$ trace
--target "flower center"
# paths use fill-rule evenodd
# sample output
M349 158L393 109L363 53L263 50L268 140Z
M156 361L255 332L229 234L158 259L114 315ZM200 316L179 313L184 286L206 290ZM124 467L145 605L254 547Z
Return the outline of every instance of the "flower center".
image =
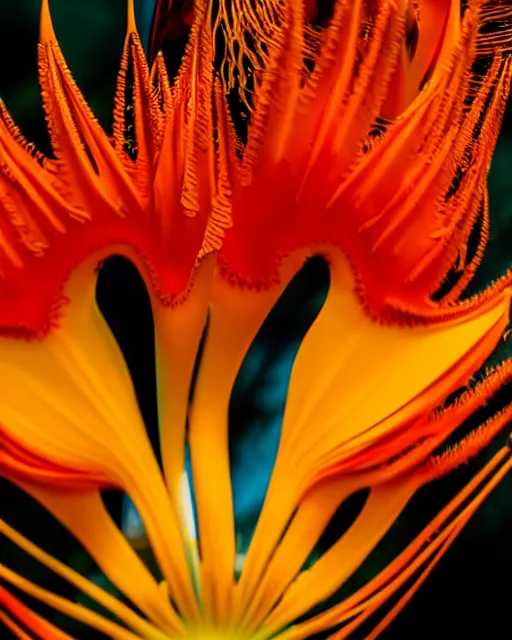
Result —
M209 629L199 629L197 630L190 630L186 637L192 640L257 640L257 635L250 635L239 633L235 630Z

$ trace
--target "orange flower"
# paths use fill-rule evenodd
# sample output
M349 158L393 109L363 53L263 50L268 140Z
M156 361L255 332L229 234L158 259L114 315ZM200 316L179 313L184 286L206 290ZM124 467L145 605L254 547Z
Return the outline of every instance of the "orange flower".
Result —
M1 567L0 577L19 590L113 638L232 638L306 637L332 629L333 637L346 638L407 583L407 589L368 637L376 637L406 603L480 503L512 466L506 446L384 571L342 602L313 616L313 607L328 600L370 554L420 486L478 453L512 418L510 404L452 447L441 448L467 418L512 379L511 360L473 379L501 339L509 322L511 273L474 298L460 299L483 255L488 225L486 178L511 80L512 8L500 0L335 0L330 16L323 5L295 0L196 2L192 21L188 5L173 12L192 28L180 71L171 88L161 54L149 72L135 29L132 1L117 94L113 140L98 126L68 71L52 31L47 1L43 1L39 58L43 98L55 156L53 160L34 155L2 106L0 125L0 426L0 471L38 500L77 537L106 575L139 610L135 612L31 543L7 524L0 523L1 533L118 616L114 623ZM228 437L228 409L236 375L262 323L306 258L318 253L329 260L330 283L326 301L299 348L290 379L278 453L259 521L238 579ZM160 472L146 434L125 362L94 301L98 262L114 253L122 253L137 265L150 291L155 326L160 432L164 474ZM164 580L159 586L105 510L99 492L108 486L128 493L140 514ZM307 570L303 567L338 506L360 489L369 489L369 496L351 528ZM69 637L2 588L3 622L23 639L26 629L48 639ZM184 462L186 440L190 447L198 532L191 517L190 488ZM159 2L153 37L157 45L175 32L162 27L168 3ZM189 407L190 382L209 306L209 324ZM244 115L250 115L246 142L239 130ZM450 394L466 385L466 390L450 403Z

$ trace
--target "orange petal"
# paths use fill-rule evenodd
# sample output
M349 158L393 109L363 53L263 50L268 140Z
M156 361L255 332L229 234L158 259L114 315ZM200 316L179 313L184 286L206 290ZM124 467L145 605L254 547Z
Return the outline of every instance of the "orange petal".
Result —
M100 494L94 491L83 491L78 493L64 492L27 482L17 482L20 487L39 502L72 533L94 560L108 579L160 629L169 634L181 634L183 626L181 620L165 595L140 558L114 523L103 504Z
M368 556L398 517L403 509L418 487L417 481L405 478L371 489L369 497L359 516L348 530L311 568L300 573L265 622L271 629L283 627L285 623L295 619L329 597L349 578Z
M307 638L317 632L351 621L334 636L340 640L347 637L384 604L400 588L414 576L414 580L410 588L379 624L370 637L375 638L397 614L415 589L446 551L457 535L484 500L497 485L512 470L512 460L507 446L496 453L486 465L410 544L402 553L378 575L344 601L307 621L291 627L282 633L282 639L287 640L292 637L298 639ZM300 611L309 606L306 602L290 596L290 600ZM304 574L304 584L310 579L311 575ZM276 611L274 623L279 624ZM323 580L322 575L317 575L318 579Z
M65 614L75 618L102 633L115 640L137 640L137 636L94 612L64 598L39 587L30 581L21 577L6 567L0 566L0 577L22 591ZM25 608L23 622L37 623L35 629L43 631L44 637L50 640L70 640L70 636L56 629L52 629L53 625L44 626L45 621ZM17 610L21 612L21 607Z
M185 294L198 257L218 248L229 217L224 198L226 183L216 184L216 152L213 139L208 132L213 130L212 80L210 71L209 46L204 32L196 28L182 66L179 80L171 92L163 64L159 65L154 79L163 99L157 100L137 34L128 33L117 94L114 145L95 119L72 77L56 41L46 0L42 4L39 64L44 105L56 161L33 155L4 108L0 105L0 325L0 334L44 335L55 324L62 302L61 287L70 271L100 248L108 247L134 258L161 301L168 303L177 300ZM136 139L127 141L123 124L128 107L133 108ZM134 72L134 95L126 97L125 77L129 65Z
M48 461L50 468L57 466L91 478L107 478L109 484L120 488L131 496L143 519L162 571L169 583L173 598L192 619L198 610L188 570L177 506L166 489L140 414L129 373L119 348L94 302L96 259L92 260L73 273L65 289L70 302L60 327L40 342L31 342L0 337L1 354L0 377L3 393L0 399L0 414L3 427L11 441L18 443L37 458ZM30 482L42 480L39 467L31 468L26 464L24 470ZM66 494L71 501L72 493L67 489Z
M382 112L383 116L391 119L400 115L418 95L422 87L436 69L442 68L449 61L455 50L460 34L462 12L460 0L419 0L413 3L409 0L403 0L402 4L406 19L406 36L402 45L398 62Z
M382 326L368 318L357 299L347 260L330 252L331 287L324 306L300 346L291 374L281 438L273 475L239 584L246 600L252 599L264 568L302 494L319 479L331 474L346 474L356 471L350 464L361 455L371 469L373 451L379 457L378 441L387 439L389 460L416 444L419 436L413 428L414 421L434 410L454 390L469 379L496 346L508 322L510 294L506 293L464 317L424 327ZM372 486L386 480L387 469L375 461L375 475L361 476ZM448 424L439 437L448 437L452 430ZM423 450L423 461L437 444L433 441L430 449ZM392 449L392 434L401 434L395 443L396 449ZM236 298L239 293L233 289L231 297Z
M391 75L405 34L402 9L390 3L379 3L373 12L361 3L337 2L329 26L321 30L311 54L296 2L286 6L287 17L273 22L274 33L267 53L247 52L248 60L256 66L249 135L241 163L232 162L234 227L226 236L221 255L226 275L242 285L268 286L277 279L279 262L294 249L327 241L337 245L349 258L374 315L383 315L392 302L424 309L451 269L461 272L461 281L465 286L474 272L474 262L466 263L468 239L486 205L486 177L510 86L512 68L507 54L512 42L512 31L497 26L509 19L507 6L493 6L492 10L481 0L472 0L461 22L458 1L422 2L424 34L418 53L418 66L413 75L435 60L433 77L394 122L379 121L385 96L396 94ZM245 51L242 35L247 32L267 38L272 20L269 1L267 17L255 15L251 24L226 25L229 7L220 11L219 27ZM242 87L248 85L232 51L227 46L226 65L236 67ZM489 52L494 41L493 57L482 73L476 62L484 50ZM312 72L304 71L304 58L311 59ZM476 255L480 258L486 238L484 232ZM439 26L436 15L445 16Z
M112 488L112 483L105 474L77 470L54 463L36 454L16 441L15 437L0 425L1 440L0 445L0 468L7 477L22 479L32 479L47 485L54 485L58 487L69 489L102 488Z
M278 298L297 266L297 261L292 261L282 275L283 286L255 295L251 292L238 292L235 296L229 284L217 274L213 286L208 328L193 396L189 419L189 439L195 496L197 504L201 560L201 594L205 612L210 619L223 623L237 616L233 592L235 556L235 536L229 458L228 429L228 406L235 378L250 345L269 310Z

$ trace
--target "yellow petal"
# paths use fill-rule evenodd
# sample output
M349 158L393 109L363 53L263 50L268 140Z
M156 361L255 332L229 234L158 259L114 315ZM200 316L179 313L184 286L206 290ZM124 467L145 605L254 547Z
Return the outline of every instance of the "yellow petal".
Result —
M270 560L253 597L245 603L246 607L243 617L244 625L250 628L257 628L272 609L298 574L311 553L338 507L353 493L362 487L359 478L329 478L308 492L299 505L282 539Z
M19 486L38 501L71 532L87 551L112 583L160 628L168 633L180 634L182 630L182 622L150 573L109 515L98 492L64 492L34 484L19 482Z
M308 570L302 572L286 592L284 596L265 622L265 626L271 629L280 628L328 598L352 575L368 556L396 520L418 487L418 481L413 478L402 478L371 489L369 497L360 514L346 533Z
M351 632L358 628L367 618L378 610L399 589L414 576L414 580L411 586L389 613L382 620L369 637L374 638L389 624L428 573L443 555L458 534L485 499L512 469L512 461L509 447L503 447L463 489L399 555L380 573L363 587L343 601L320 614L283 632L280 637L284 640L308 638L321 631L348 621L351 621L334 636L339 640L349 637Z
M233 385L242 362L256 334L271 308L304 260L306 252L299 252L283 266L280 284L267 291L256 292L235 290L218 272L214 278L208 328L189 416L189 438L194 488L198 511L199 536L201 553L201 596L206 617L222 623L237 616L237 607L232 594L235 566L235 540L228 444L228 408Z
M196 271L192 288L186 300L176 307L163 305L153 297L153 315L155 331L157 394L161 452L166 484L170 495L177 508L192 573L196 582L199 562L197 543L195 536L190 535L190 517L189 492L185 471L185 433L189 409L191 382L199 346L206 321L214 263L213 257L206 257Z
M347 261L340 256L331 254L331 287L324 306L301 344L292 370L280 444L273 474L257 527L240 580L240 588L247 602L253 597L263 569L301 495L317 480L327 474L336 472L336 468L358 452L367 451L370 462L373 445L416 417L432 411L447 395L470 377L495 347L508 322L509 294L505 293L466 317L421 327L383 326L370 318L361 306ZM415 444L415 433L411 430L409 444Z
M5 430L26 449L45 459L68 468L104 476L131 496L143 520L161 569L169 584L173 598L182 612L191 618L197 615L197 604L189 574L178 514L167 491L142 420L127 367L117 344L94 302L96 258L83 265L73 273L64 290L70 301L57 327L43 340L36 342L0 338L0 381L3 391L0 401L0 419Z

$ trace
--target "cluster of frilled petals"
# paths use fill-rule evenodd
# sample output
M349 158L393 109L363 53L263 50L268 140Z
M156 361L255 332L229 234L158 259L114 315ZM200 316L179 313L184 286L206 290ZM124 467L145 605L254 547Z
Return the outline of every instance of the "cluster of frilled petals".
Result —
M332 638L346 638L393 597L393 606L377 620L369 637L376 637L411 597L478 506L512 467L508 446L503 448L388 567L349 597L313 615L314 608L330 600L379 543L419 487L474 456L511 422L512 404L502 407L452 447L445 445L463 423L512 381L512 361L481 373L481 368L508 330L512 279L509 273L475 298L460 299L482 258L489 227L486 179L512 77L512 7L502 0L339 0L329 3L298 0L157 2L151 45L152 53L186 34L189 39L177 77L170 81L161 52L148 65L135 29L132 1L117 90L113 137L109 137L94 118L66 66L52 28L47 0L43 0L39 52L40 80L54 158L41 157L24 139L2 104L0 110L0 473L46 507L77 539L133 608L38 548L3 520L0 533L111 612L114 622L1 566L0 577L17 590L112 638L162 640L169 637L302 638L329 631ZM331 278L326 300L297 351L289 383L277 457L259 520L240 567L232 496L228 418L233 386L247 352L270 311L309 255L325 255ZM94 300L100 261L118 253L134 262L147 284L153 310L162 473L150 445L124 359ZM145 543L152 548L162 580L156 581L104 507L100 490L113 487L129 495L144 524ZM21 638L70 638L2 586L0 621ZM317 544L339 506L359 490L369 490L366 502L350 527L322 556L310 561ZM207 319L208 323L196 376L193 371Z
M3 104L0 104L1 183L0 252L0 333L14 332L31 337L46 333L59 312L62 284L71 272L95 251L119 245L132 254L164 304L180 298L187 289L192 270L203 256L220 247L223 231L229 224L226 187L218 161L223 148L215 148L212 136L215 102L207 33L197 33L190 44L180 73L172 88L161 57L157 60L150 75L145 55L131 19L119 73L112 139L105 133L93 115L70 74L56 40L45 1L42 15L39 66L43 100L54 156L46 159L32 150L13 123Z

